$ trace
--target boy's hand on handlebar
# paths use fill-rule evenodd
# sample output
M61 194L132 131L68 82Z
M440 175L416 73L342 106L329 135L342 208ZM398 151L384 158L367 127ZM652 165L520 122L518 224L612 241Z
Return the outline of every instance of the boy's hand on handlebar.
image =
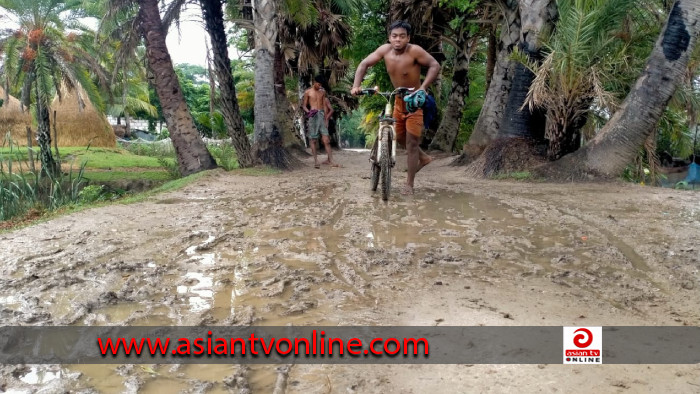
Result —
M360 87L352 87L351 92L352 95L356 95L361 94L363 89Z

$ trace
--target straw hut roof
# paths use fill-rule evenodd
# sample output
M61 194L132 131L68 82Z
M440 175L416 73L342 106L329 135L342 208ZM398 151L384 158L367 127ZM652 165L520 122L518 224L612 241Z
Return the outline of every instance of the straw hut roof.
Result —
M13 145L23 146L27 146L27 126L32 127L32 118L31 114L28 110L22 111L21 103L17 98L7 95L4 89L0 86L0 100L3 100L3 104L0 107L0 146L9 146L9 141L7 140L8 132ZM32 138L32 144L36 145L36 133L33 129Z
M56 111L56 128L59 146L79 146L116 147L116 137L105 115L97 111L94 106L90 103L86 92L80 88L69 90L63 87L60 101L56 96L51 106L51 119L53 123L53 111ZM85 106L81 108L78 98L79 93L83 99Z

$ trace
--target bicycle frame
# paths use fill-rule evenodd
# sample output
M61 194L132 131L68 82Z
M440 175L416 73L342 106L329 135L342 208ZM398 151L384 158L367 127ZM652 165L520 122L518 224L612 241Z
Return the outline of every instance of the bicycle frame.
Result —
M382 199L387 201L390 193L391 175L391 168L395 167L396 145L396 137L395 124L396 120L393 116L393 103L396 94L402 94L414 90L414 88L406 88L400 87L391 92L378 92L378 88L372 89L363 89L362 94L381 94L387 101L383 112L379 117L379 125L374 145L369 160L371 164L371 190L375 192L381 177L382 184ZM391 156L388 158L384 157L387 154ZM390 147L385 144L391 143Z
M385 142L382 137L384 134L383 132L385 127L388 127L390 131L392 144L391 151L391 158L392 168L395 164L396 148L396 134L394 125L396 120L393 117L393 103L396 94L404 94L413 91L415 88L410 88L400 87L391 92L379 92L377 88L372 89L363 89L363 94L379 94L385 98L387 102L384 111L379 117L379 126L377 132L375 144L377 148L377 156L374 160L370 155L370 162L380 163L381 155L383 150L381 144Z

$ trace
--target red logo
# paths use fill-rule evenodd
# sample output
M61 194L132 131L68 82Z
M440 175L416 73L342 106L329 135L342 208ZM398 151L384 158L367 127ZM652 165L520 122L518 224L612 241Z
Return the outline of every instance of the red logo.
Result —
M580 348L586 348L591 344L593 340L593 336L590 330L584 328L580 328L576 330L573 333L584 332L579 334L575 335L573 339L574 345Z

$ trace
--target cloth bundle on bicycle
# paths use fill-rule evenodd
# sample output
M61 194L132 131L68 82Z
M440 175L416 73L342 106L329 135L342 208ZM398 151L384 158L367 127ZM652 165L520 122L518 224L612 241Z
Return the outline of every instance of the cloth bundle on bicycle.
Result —
M423 108L424 129L430 129L437 116L437 106L434 98L430 95L428 95Z
M406 110L410 113L416 112L416 111L424 106L427 99L427 93L423 90L417 90L417 91L406 96L403 99L405 103Z

